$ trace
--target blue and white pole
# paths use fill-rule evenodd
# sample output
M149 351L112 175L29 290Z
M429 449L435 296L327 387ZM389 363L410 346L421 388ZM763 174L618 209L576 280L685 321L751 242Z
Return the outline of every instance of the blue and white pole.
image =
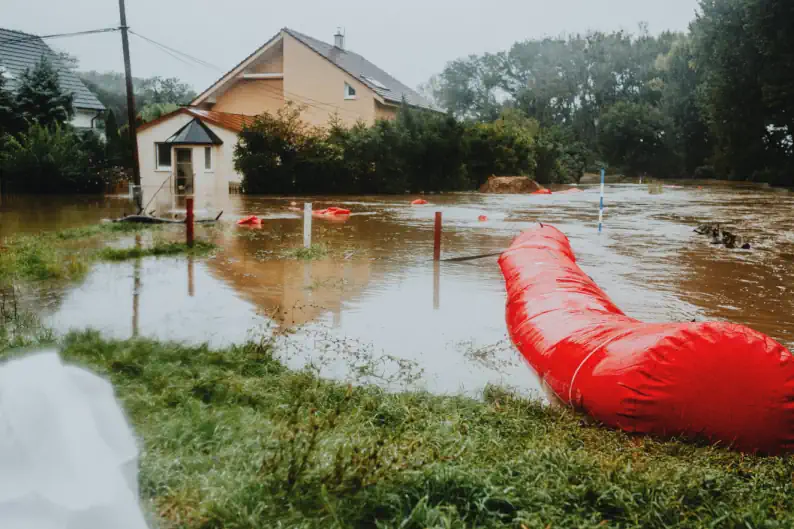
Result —
M601 233L602 231L603 214L604 202L604 197L605 175L605 170L603 167L601 170L600 193L599 219L598 226L598 232Z

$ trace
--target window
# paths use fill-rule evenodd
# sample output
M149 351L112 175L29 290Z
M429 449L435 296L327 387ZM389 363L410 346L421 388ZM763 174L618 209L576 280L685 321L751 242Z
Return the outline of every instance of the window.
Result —
M389 88L382 83L376 79L371 77L365 76L360 76L366 81L377 88L385 90L390 90Z
M208 171L212 169L212 148L210 147L205 147L204 150L205 170L209 170Z
M344 98L347 99L356 99L356 91L352 86L345 82L344 87Z
M156 143L156 169L161 170L171 170L172 161L171 158L171 145L164 143Z

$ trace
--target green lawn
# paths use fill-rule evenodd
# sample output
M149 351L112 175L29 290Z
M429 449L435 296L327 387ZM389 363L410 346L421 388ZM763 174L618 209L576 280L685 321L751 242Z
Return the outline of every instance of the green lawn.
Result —
M144 340L109 341L92 332L68 335L63 345L63 357L110 377L145 447L141 468L142 496L150 500L163 528L372 527L512 527L516 528L579 527L794 527L793 491L794 465L790 458L757 458L708 447L634 437L583 423L577 416L491 387L480 400L415 393L389 394L372 387L357 387L321 380L312 373L288 371L273 355L268 343L214 350Z

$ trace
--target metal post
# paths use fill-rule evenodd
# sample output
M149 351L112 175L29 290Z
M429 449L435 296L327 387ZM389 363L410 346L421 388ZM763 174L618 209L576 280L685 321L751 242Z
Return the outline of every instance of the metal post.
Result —
M142 194L136 130L136 113L134 95L133 80L131 70L129 47L128 30L124 0L119 0L120 24L125 71L127 105L128 117L128 131L133 153L133 181L135 188L133 191L137 209L139 215L142 211Z
M186 218L185 220L186 226L187 246L192 248L194 244L194 210L193 212L194 201L193 197L186 197Z
M304 203L304 226L303 230L304 240L304 248L311 248L311 241L312 219L312 203Z
M605 169L601 168L600 198L599 213L598 232L601 233L602 231L603 214L604 200L605 173Z
M433 261L440 261L441 249L441 242L442 220L442 212L436 212L435 215L434 238L434 242Z

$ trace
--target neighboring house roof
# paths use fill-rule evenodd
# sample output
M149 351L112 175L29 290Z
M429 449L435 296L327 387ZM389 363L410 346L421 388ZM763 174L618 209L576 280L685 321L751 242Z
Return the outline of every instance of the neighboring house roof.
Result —
M224 144L222 140L198 118L195 118L186 124L164 142L169 144L214 145L219 145Z
M25 70L34 68L42 56L46 56L58 71L61 89L65 92L74 94L73 104L75 108L100 111L105 110L104 106L96 97L71 70L65 68L54 52L37 36L17 31L0 28L0 66L5 71L8 87L14 92Z
M138 126L137 131L141 131L167 120L178 114L186 114L198 118L203 122L209 123L234 132L241 132L244 126L253 122L256 117L230 113L205 110L192 107L183 107L164 115L156 119Z
M402 83L360 55L346 49L342 49L285 27L283 30L355 78L368 86L385 100L392 103L401 104L404 98L409 105L438 111L442 110L426 100L415 91Z
M441 112L445 112L428 101L416 92L361 56L351 51L341 49L288 28L283 28L281 31L244 59L193 100L192 104L198 104L211 94L217 87L228 81L233 73L257 57L280 38L283 32L288 34L370 88L384 100L393 104L401 104L404 98L409 105Z

